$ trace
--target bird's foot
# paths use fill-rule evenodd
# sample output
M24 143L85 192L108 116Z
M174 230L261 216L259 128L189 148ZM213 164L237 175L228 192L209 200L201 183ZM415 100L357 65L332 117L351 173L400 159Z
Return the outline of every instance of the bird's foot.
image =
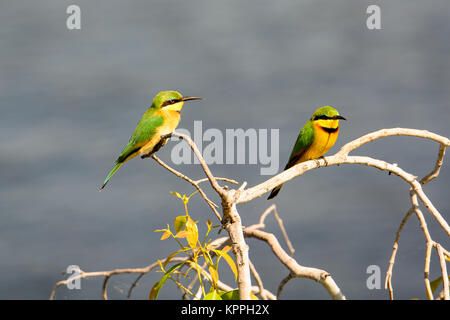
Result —
M326 157L322 156L318 159L320 159L324 160L325 164L325 166L328 166L328 161L324 158Z
M318 167L322 167L321 166L320 160L324 160L325 164L324 166L328 166L328 162L327 161L323 156L319 157L318 159L314 159Z
M154 152L149 152L151 153L146 153L148 154L141 155L141 159L143 159L151 157L151 154L152 156Z
M170 134L167 134L160 136L161 140L165 140L171 138L172 137L172 133L168 133Z
M142 160L143 159L150 157L155 153L163 146L164 146L168 138L169 139L172 135L172 133L168 133L170 134L162 135L160 136L160 140L155 146L152 151L148 153L141 156Z

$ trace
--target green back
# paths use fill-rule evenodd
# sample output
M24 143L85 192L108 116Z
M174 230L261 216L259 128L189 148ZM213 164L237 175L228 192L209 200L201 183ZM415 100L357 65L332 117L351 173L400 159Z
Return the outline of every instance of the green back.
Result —
M151 139L156 132L157 128L163 124L164 120L162 116L154 116L154 113L158 110L152 105L144 114L137 126L128 143L116 161L118 163L123 162L131 155L136 152L147 142Z

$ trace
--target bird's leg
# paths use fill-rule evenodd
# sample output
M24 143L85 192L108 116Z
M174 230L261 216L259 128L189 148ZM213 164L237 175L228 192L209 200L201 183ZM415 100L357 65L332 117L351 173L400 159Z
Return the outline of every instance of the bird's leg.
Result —
M323 159L325 163L325 166L328 166L328 163L324 156L322 156L318 159Z
M324 157L325 156L320 156L319 158L315 159L314 159L318 167L321 167L319 159L320 159L324 160L325 164L325 166L328 166L328 162L327 161Z
M155 153L163 146L164 146L168 138L169 139L172 135L172 133L171 133L164 135L160 136L160 140L155 146L152 151L148 153L141 156L142 159L148 158L149 157Z

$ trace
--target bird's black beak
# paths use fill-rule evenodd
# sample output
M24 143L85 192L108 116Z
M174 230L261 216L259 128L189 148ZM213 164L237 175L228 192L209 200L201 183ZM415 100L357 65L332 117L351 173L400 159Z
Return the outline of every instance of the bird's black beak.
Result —
M339 115L335 117L336 119L347 120L346 118L340 115Z
M181 100L183 101L198 100L204 100L204 98L198 97L189 96L185 96L184 98L183 96Z

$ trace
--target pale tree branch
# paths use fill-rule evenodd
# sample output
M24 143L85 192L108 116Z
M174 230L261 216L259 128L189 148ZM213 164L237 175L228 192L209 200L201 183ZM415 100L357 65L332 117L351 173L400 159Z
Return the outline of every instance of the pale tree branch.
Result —
M251 201L263 195L277 186L305 173L310 170L325 166L345 164L358 164L376 168L387 171L395 174L411 185L411 197L413 201L413 207L409 210L398 228L388 269L386 276L385 287L388 287L390 298L393 299L392 276L392 271L398 247L399 236L404 226L412 213L416 213L418 217L427 242L427 251L425 259L425 282L427 290L427 297L432 298L431 288L428 277L429 273L431 249L434 246L439 245L432 241L422 213L418 208L417 195L431 215L435 218L445 232L450 236L450 228L447 222L443 217L424 192L422 186L429 182L438 176L443 163L446 148L450 146L450 139L424 130L420 130L400 128L393 128L380 130L365 135L346 144L335 155L320 159L307 161L296 165L289 169L284 171L260 184L240 192L237 203L243 203ZM431 140L439 143L439 150L434 169L429 174L418 181L417 177L399 168L397 164L390 164L384 161L368 157L348 156L349 153L365 144L378 139L393 136L400 136L400 135L417 137ZM292 273L282 282L281 289L287 281L294 277Z
M411 208L406 214L404 218L402 220L398 229L396 233L395 240L393 245L393 249L391 257L389 261L389 264L385 280L385 287L389 292L390 298L392 301L393 297L392 275L392 271L394 266L396 254L398 250L399 242L400 235L402 230L409 218L414 212L414 208Z
M257 283L259 290L261 296L263 300L267 300L267 296L266 296L262 280L253 264L250 259L250 270Z
M443 164L443 160L445 155L446 146L445 145L441 143L439 146L439 150L437 159L436 161L434 170L420 180L420 183L423 185L429 182L438 176L440 172L440 170Z
M102 288L102 295L103 299L107 300L107 285L109 280L111 276L115 275L124 274L141 274L143 275L148 273L156 267L158 266L158 262L155 262L144 268L131 268L117 269L106 271L91 272L87 272L80 270L79 274L68 279L60 281L55 285L52 291L50 296L50 300L53 300L56 293L57 288L64 285L67 286L68 283L81 279L100 277L105 277ZM175 257L170 260L173 262L182 261L186 261L189 257ZM161 262L163 263L167 260L162 258ZM133 288L135 285L133 283Z
M450 147L450 139L424 130L420 130L399 128L383 129L366 135L352 141L344 145L335 155L326 157L318 160L311 160L300 163L261 183L255 186L242 191L236 203L243 203L251 201L256 198L260 197L275 187L303 174L308 171L314 169L324 166L338 165L343 164L364 164L364 165L377 167L381 164L379 162L377 166L372 164L369 157L365 157L365 161L360 163L354 158L347 159L350 152L369 142L385 137L402 135L419 137L432 140L438 142L445 147ZM381 166L383 167L386 162L382 162ZM389 170L389 168L382 168L382 170ZM382 161L380 160L372 159L375 161ZM391 165L391 168L396 166ZM410 175L408 178L414 176Z
M202 155L195 144L189 136L174 132L171 134L186 141L189 145L202 166L203 170L209 181L212 187L222 199L222 209L223 213L222 220L222 224L229 234L232 245L232 249L236 259L238 274L238 279L239 295L241 300L250 300L251 282L249 261L248 254L248 247L245 241L243 233L241 219L236 208L235 197L236 190L227 190L221 187L211 172ZM245 187L246 183L242 185Z
M271 213L273 213L273 215L278 224L279 227L281 231L287 246L288 246L290 253L291 257L295 252L295 250L290 240L284 227L283 221L279 216L277 212L276 206L277 205L273 204L267 208L260 217L259 224L250 226L252 228L265 228L265 224L264 222L266 217Z
M445 258L444 256L443 249L440 244L436 244L435 247L437 251L439 257L442 274L443 282L444 300L449 300L450 299L449 292L449 282L448 275Z
M210 181L207 179L202 179L195 181L191 179L185 175L174 169L169 166L156 156L154 154L150 156L150 157L154 159L156 162L175 175L183 179L193 185L199 192L206 202L210 207L220 222L222 219L219 213L216 209L218 206L208 198L202 189L200 188L199 183ZM238 184L239 183L231 179L225 178L221 178L215 177L215 180L223 180L234 184Z
M426 249L424 275L425 286L428 299L433 299L433 295L429 279L429 273L431 253L431 248L434 246L438 246L442 249L440 245L436 243L432 240L424 217L419 207L416 195L411 188L410 195L412 206L403 219L397 231L393 247L393 250L386 275L385 282L385 289L388 289L389 294L391 301L393 298L392 272L398 247L400 234L402 230L412 213L415 213L418 219L426 241ZM446 147L442 142L439 146L439 150L434 169L427 175L420 179L419 184L424 185L438 176L443 163ZM442 272L445 272L442 268L442 261L441 266ZM443 249L443 253L447 250Z
M216 179L212 174L201 153L194 142L192 140L189 136L177 132L173 132L172 135L182 139L187 142L197 158L199 160L202 167L213 189L223 198L226 194L225 190L219 185Z
M233 183L238 183L233 180L224 178L216 178L211 172L198 148L189 136L173 132L172 135L186 141L199 161L207 179L194 180L172 168L154 155L145 155L151 157L170 172L194 186L214 213L228 233L227 242L231 243L238 271L238 286L240 299L250 299L250 292L259 292L262 298L275 299L274 295L264 288L262 280L249 258L249 249L245 241L245 237L256 238L267 243L275 255L290 271L289 275L282 280L278 289L278 297L280 296L284 286L288 281L294 278L308 278L319 282L328 292L333 299L346 299L329 273L320 269L302 266L292 257L294 249L288 238L282 222L277 213L274 205L268 208L261 216L259 223L246 228L243 225L237 209L238 204L249 202L265 194L277 186L305 173L310 170L325 166L329 166L345 164L356 164L372 167L392 173L398 176L410 185L411 208L404 217L396 233L395 240L386 278L385 284L389 289L391 300L393 297L392 280L392 271L395 261L400 234L411 215L415 213L425 237L427 246L424 273L425 285L428 298L433 299L429 278L431 250L434 246L438 254L444 283L443 297L448 299L448 282L445 258L449 256L449 252L438 243L433 241L427 227L425 219L419 207L419 200L446 233L450 236L450 228L447 222L423 191L422 186L437 177L443 164L446 148L450 146L450 139L428 131L402 128L392 128L379 130L365 135L346 144L334 155L323 158L302 162L255 186L246 189L248 182L244 182L237 190L219 186L218 181L222 180ZM363 156L349 156L350 152L355 150L363 145L381 138L400 135L417 137L431 140L439 143L439 152L434 168L429 174L420 180L415 176L402 169L396 164L391 164L381 160ZM142 276L154 268L154 263L146 268L128 269L118 269L110 271L89 273L81 271L80 278L96 276L104 276L103 297L107 298L107 284L112 275L123 273L139 273L138 277L130 289L130 293ZM274 235L261 230L264 226L265 219L272 211L290 251L291 256L283 249ZM217 209L219 207L209 199L199 185L203 181L209 181L212 188L221 198L222 216ZM53 298L57 287L67 283L66 279L56 284L51 296ZM258 285L251 286L251 275L252 273ZM231 289L231 287L220 282L219 287L224 289ZM205 277L211 277L205 269L202 273ZM177 257L189 263L188 257ZM190 290L195 284L194 280L189 286Z
M246 237L252 237L266 242L269 246L277 258L289 269L293 275L293 277L306 278L314 280L323 285L333 299L338 300L343 300L345 297L328 272L320 269L301 266L290 256L283 249L274 235L254 228L246 228L244 231Z

